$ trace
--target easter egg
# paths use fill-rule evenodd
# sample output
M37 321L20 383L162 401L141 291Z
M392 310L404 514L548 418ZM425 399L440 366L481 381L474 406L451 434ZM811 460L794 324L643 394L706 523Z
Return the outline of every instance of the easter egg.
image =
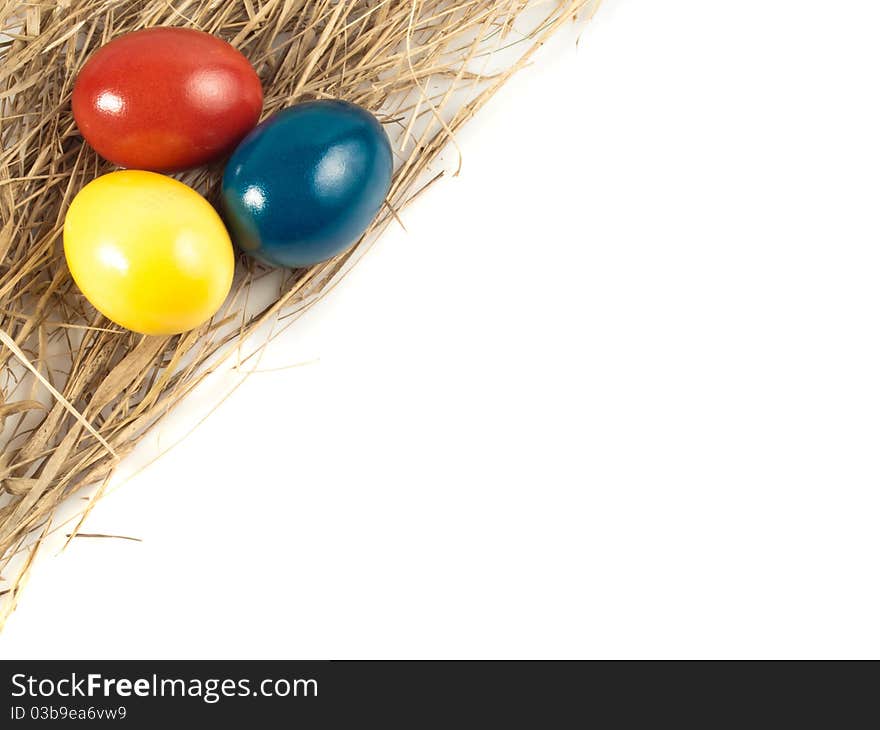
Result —
M75 82L72 100L73 114L81 134L101 156L123 167L166 172L182 170L204 164L231 150L257 123L262 107L263 96L259 78L246 58L225 41L204 32L182 28L159 27L133 32L119 37L97 50L82 68Z
M180 333L201 325L220 308L231 287L234 267L234 255L231 241L220 217L211 205L193 189L169 177L146 171L125 170L106 174L87 184L74 198L66 214L63 233L64 250L70 273L84 295L103 315L125 328L148 335L167 335Z
M295 268L307 266L330 258L347 249L363 234L381 207L389 191L393 163L390 143L382 126L370 112L354 104L337 100L322 100L299 104L272 115L249 134L232 155L224 171L222 190L223 212L234 241L246 252L271 265Z

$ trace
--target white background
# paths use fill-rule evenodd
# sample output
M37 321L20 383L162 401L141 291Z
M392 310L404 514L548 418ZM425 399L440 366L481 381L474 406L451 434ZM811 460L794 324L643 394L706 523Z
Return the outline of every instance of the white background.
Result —
M876 657L880 654L878 562L880 507L880 111L878 95L880 8L868 1L773 0L754 4L692 0L607 0L590 26L565 32L462 133L463 173L442 182L403 215L408 232L390 229L338 290L272 346L255 374L182 444L123 485L98 507L84 530L136 536L144 541L78 539L64 554L42 558L0 643L4 657L423 657ZM153 456L237 379L229 373L143 445L117 481Z

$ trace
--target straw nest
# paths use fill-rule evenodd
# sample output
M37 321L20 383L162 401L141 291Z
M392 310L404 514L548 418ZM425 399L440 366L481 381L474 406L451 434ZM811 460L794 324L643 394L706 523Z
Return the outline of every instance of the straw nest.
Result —
M14 607L34 556L48 534L75 535L121 456L207 376L232 356L241 368L276 334L331 288L397 212L439 177L429 166L461 127L554 31L575 18L585 19L595 8L597 0L462 0L36 0L0 3L0 370L0 596L0 626ZM248 56L264 84L264 116L296 102L316 98L346 98L373 110L385 124L395 148L395 175L387 203L372 227L352 251L309 269L285 272L269 271L240 258L232 294L215 318L197 331L174 337L145 337L124 331L97 314L80 295L67 272L60 242L65 211L75 193L93 178L112 169L79 136L70 111L70 95L77 73L93 50L122 33L158 25L190 26L221 36ZM215 201L222 167L217 165L177 176ZM71 517L58 518L59 505L84 487L93 487Z

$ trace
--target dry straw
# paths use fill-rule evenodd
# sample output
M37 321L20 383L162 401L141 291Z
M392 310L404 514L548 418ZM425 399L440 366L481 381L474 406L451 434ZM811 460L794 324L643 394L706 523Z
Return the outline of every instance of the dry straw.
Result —
M58 507L80 488L104 484L120 458L130 451L141 436L229 357L242 364L338 281L374 237L410 201L438 177L431 164L454 140L454 135L547 38L567 22L592 14L597 0L463 0L136 0L35 0L25 3L0 0L0 359L0 575L0 627L14 607L35 554L45 536L61 526ZM157 25L191 26L225 37L251 60L265 85L265 115L303 99L343 97L376 111L395 143L396 173L386 206L373 227L353 251L309 269L283 273L267 271L241 259L231 297L212 322L197 331L171 338L145 337L123 331L100 316L80 296L68 275L60 245L63 217L70 200L85 183L113 168L81 141L70 112L70 96L75 76L92 51L122 33ZM221 167L213 166L180 177L215 200ZM104 488L100 486L65 531L73 535ZM256 338L256 348L243 349Z

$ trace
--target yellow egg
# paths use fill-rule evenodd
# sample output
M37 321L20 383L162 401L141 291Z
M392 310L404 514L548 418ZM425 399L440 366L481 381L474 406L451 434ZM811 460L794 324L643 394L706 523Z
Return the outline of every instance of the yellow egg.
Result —
M211 205L193 189L169 177L146 171L126 170L110 173L93 180L74 197L66 216L64 230L64 250L71 275L87 299L103 314L116 323L135 332L152 335L176 334L198 327L217 312L230 290L234 267L234 254L229 236L219 216Z

